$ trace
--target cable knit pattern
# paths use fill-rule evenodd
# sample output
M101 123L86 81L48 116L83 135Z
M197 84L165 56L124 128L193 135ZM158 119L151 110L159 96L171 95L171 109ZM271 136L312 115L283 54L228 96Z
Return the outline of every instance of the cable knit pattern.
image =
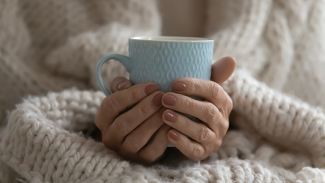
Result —
M11 113L1 147L1 158L28 181L35 182L127 182L131 181L146 182L197 182L214 182L218 181L225 182L233 181L246 182L305 182L313 178L316 182L324 181L325 173L323 169L311 168L312 166L320 168L324 167L324 158L321 152L324 151L324 133L319 132L324 130L325 117L322 113L306 104L294 100L269 88L243 72L238 71L224 85L234 102L236 112L246 117L246 123L250 123L259 133L253 134L242 131L230 131L224 139L222 147L207 159L199 163L178 160L175 156L171 156L161 165L155 165L149 168L136 164L132 164L123 160L112 151L106 149L103 144L87 138L76 132L83 131L93 126L93 118L104 96L102 92L67 90L60 93L51 93L43 97L29 97ZM282 150L275 148L273 144L282 145ZM177 168L171 168L168 162L176 164ZM286 124L282 124L282 119L286 119ZM295 127L286 127L294 123Z
M34 95L26 98L9 113L6 127L0 130L0 180L6 182L93 182L97 183L112 182L263 182L293 182L298 183L325 182L325 114L323 109L325 105L324 94L325 63L324 58L325 44L325 0L247 0L243 1L231 0L208 0L207 7L206 36L215 40L214 59L231 54L238 62L236 72L222 85L233 100L234 110L230 120L238 129L229 131L223 140L222 146L203 162L191 162L171 153L161 161L149 167L122 160L115 152L108 150L101 142L96 142L87 135L94 127L93 118L104 96L98 89L94 77L95 65L100 57L111 52L127 55L127 37L143 35L147 36L160 34L161 24L155 1L149 0L98 0L94 1L82 0L37 0L31 1L1 0L0 7L0 121L4 118L5 110L11 110L24 96ZM106 82L110 82L116 75L127 76L125 71L118 62L112 61L105 64L102 74Z
M207 36L215 40L215 49L214 54L215 60L226 55L230 55L236 58L238 68L244 68L252 73L253 76L259 80L265 82L268 86L295 96L315 106L325 107L325 102L323 95L325 88L324 80L325 76L325 63L323 54L325 51L324 39L325 41L325 13L323 10L325 6L325 0L316 0L312 1L302 0L287 1L283 0L249 0L239 2L235 0L221 1L223 0L210 0L208 8Z

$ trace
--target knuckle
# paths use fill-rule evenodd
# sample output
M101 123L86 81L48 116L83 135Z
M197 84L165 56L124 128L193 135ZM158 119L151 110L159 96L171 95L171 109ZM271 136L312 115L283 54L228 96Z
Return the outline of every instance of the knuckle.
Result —
M112 96L108 96L110 97L106 97L102 103L101 105L101 109L112 114L113 115L117 115L119 114L116 103L115 102L115 101Z
M132 153L135 153L139 151L142 147L137 138L133 138L127 137L126 136L125 143L127 149L126 150Z
M127 122L123 119L119 117L118 118L117 117L113 123L113 125L115 125L116 130L121 134L127 134L128 130L127 131L128 126Z
M225 101L224 100L224 105L223 105L221 109L220 107L220 111L224 117L228 119L229 117L229 115L233 108L233 104L231 98L226 94Z
M182 129L188 128L190 124L188 123L190 122L188 118L186 118L188 117L184 118L183 123L180 125Z
M200 142L204 142L209 141L211 137L210 131L207 127L203 127L199 129L198 135L199 135L198 139Z
M200 91L201 84L200 80L194 80L192 83L192 87L191 87L194 93L198 92L199 91Z
M188 110L192 110L194 108L194 104L193 100L189 98L185 98L183 102L183 106Z
M212 82L210 82L210 84L208 88L208 92L209 90L213 98L218 98L220 94L221 86L216 83Z
M200 160L201 153L201 149L197 146L193 146L192 150L191 151L191 156L192 158L190 159L196 160Z
M141 105L140 104L139 109L140 116L145 118L151 115L151 111L149 107L147 106L149 105Z
M218 116L219 112L219 111L216 106L215 106L211 103L207 103L207 111L206 109L207 114L205 115L206 117L206 122L208 123L217 121L219 119L217 119L219 115Z
M141 98L140 93L136 91L132 91L130 95L129 94L130 98L131 103L132 102L139 101Z
M227 112L228 113L227 109L229 109L225 106L223 106L219 108L219 110L222 116L226 118L228 118Z

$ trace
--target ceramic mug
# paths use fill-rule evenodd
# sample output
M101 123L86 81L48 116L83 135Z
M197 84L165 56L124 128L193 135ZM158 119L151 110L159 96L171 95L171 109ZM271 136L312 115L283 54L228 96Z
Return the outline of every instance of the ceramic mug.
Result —
M159 37L134 37L129 39L129 56L125 56L117 54L112 54L105 56L99 60L96 69L96 76L97 82L100 88L108 97L111 93L104 85L101 75L101 68L104 63L109 60L112 59L119 61L125 68L128 73L129 71L129 79L133 84L137 84L150 81L156 83L163 92L171 92L171 85L174 80L179 78L186 77L195 78L205 80L210 80L214 41L202 38L180 37L166 37L163 36Z
M161 91L166 92L171 92L171 85L174 80L179 78L186 77L195 78L205 80L210 80L214 41L201 38L179 37L134 37L129 39L129 56L125 56L117 54L112 54L105 56L99 60L96 69L96 76L97 82L100 88L108 97L111 93L104 85L101 75L101 69L104 63L109 60L112 59L119 61L125 68L128 73L129 71L129 79L133 84L137 84L150 81L156 83ZM200 120L192 116L186 114L182 114L194 121L200 122ZM174 147L170 142L168 147ZM199 98L194 98L199 100Z

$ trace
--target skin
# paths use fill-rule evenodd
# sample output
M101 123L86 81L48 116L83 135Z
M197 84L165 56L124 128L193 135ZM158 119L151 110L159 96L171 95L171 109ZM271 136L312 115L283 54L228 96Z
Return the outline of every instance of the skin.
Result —
M162 93L154 83L144 83L132 86L131 82L122 77L115 78L110 87L113 94L104 99L95 117L95 124L100 129L102 136L102 141L106 147L117 152L121 156L125 159L142 163L149 164L158 160L164 153L169 142L170 142L189 159L195 161L203 160L220 147L222 140L228 129L229 125L229 115L233 107L232 101L228 95L220 85L230 77L234 70L236 62L232 57L223 57L212 65L211 77L211 81L207 81L190 78L181 78L174 81L172 85L172 92ZM194 122L175 111L191 115L200 119L202 123ZM197 96L205 99L203 101L195 100L187 96ZM191 137L191 140L185 136Z

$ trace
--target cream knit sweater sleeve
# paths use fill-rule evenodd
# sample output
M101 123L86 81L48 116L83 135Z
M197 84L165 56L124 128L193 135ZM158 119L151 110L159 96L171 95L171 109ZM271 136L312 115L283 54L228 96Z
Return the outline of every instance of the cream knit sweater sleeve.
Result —
M325 14L323 10L325 6L325 0L319 0L312 1L306 0L296 0L292 1L280 0L247 0L243 1L231 0L208 0L207 36L215 41L214 59L217 59L223 56L232 56L236 58L237 62L237 67L246 70L257 79L265 83L270 87L305 101L312 105L325 108L324 92L325 88L324 80L325 76L325 63L323 55L325 51L324 43L325 37Z
M29 95L43 94L49 91L59 91L65 88L77 87L81 89L97 87L94 77L94 69L99 58L106 54L112 53L127 54L128 37L143 35L147 36L160 34L160 19L155 1L149 0L98 0L94 1L82 0L49 0L45 1L41 0L27 1L5 0L0 2L0 84L0 120L3 119L4 111L12 109L24 96ZM104 66L102 75L108 84L116 75L127 76L126 71L115 61L111 61Z

